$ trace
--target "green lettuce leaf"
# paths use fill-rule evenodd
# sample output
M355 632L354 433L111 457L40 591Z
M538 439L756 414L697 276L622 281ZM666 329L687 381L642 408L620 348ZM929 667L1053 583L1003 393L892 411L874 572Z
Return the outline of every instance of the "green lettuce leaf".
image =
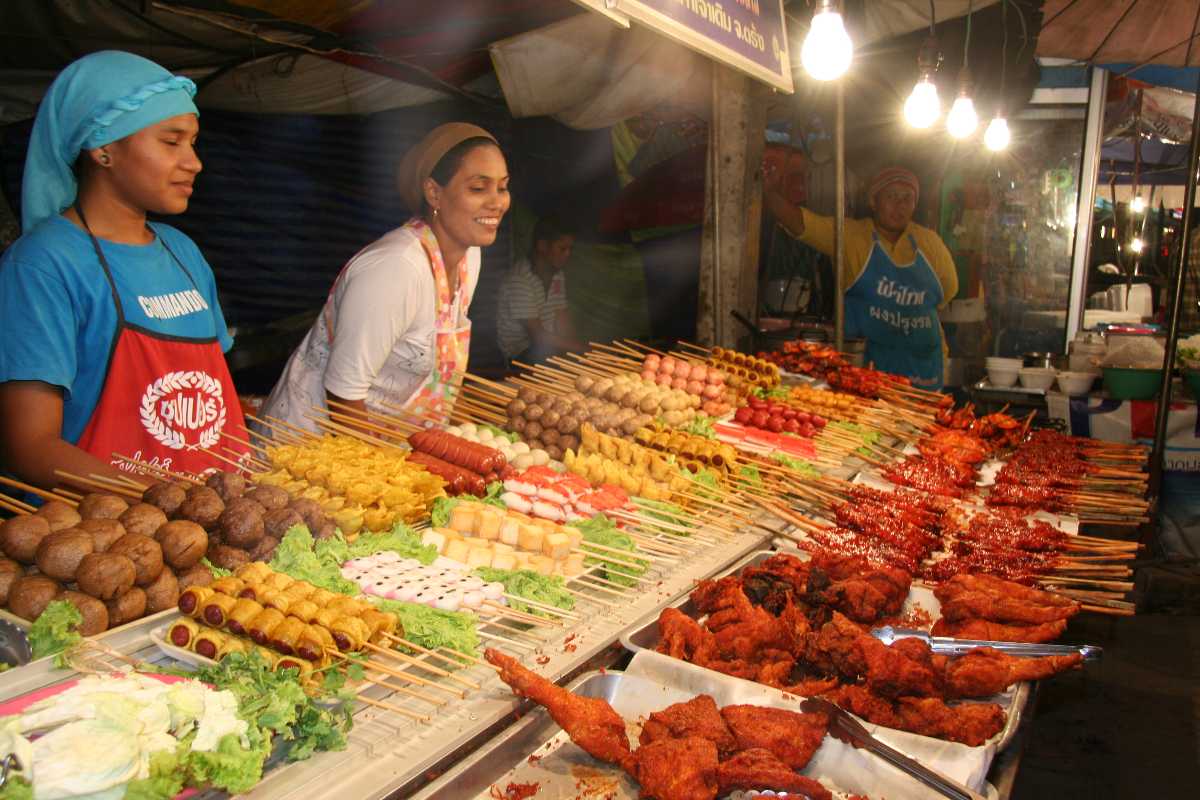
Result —
M182 791L186 782L187 774L178 752L171 750L163 750L151 754L149 762L150 775L146 778L132 781L126 785L124 800L170 800ZM186 763L186 753L182 761Z
M82 638L77 629L82 623L82 615L74 605L64 600L58 600L50 602L29 629L28 636L34 660L57 654L77 644Z
M623 586L633 586L638 584L634 577L644 574L648 570L649 563L631 555L638 550L632 538L621 532L609 518L602 514L596 514L591 519L573 523L573 527L577 528L583 535L585 543L582 549L587 550L586 543L590 543L630 552L631 556L617 556L620 562L604 558L604 551L596 551L596 556L585 557L585 565L601 565L604 570L606 579Z
M238 736L231 733L222 738L214 751L208 752L188 751L185 761L190 775L189 783L196 786L211 786L233 794L243 793L254 787L262 779L263 765L271 749L270 739L258 726L251 724L247 733L250 747L243 747Z
M473 572L485 581L503 583L507 594L567 610L573 609L575 604L574 596L564 588L564 579L559 576L545 576L531 570L506 570L487 567L479 567ZM515 610L546 617L552 616L549 612L514 600L510 597L508 601Z
M33 800L33 792L32 785L24 778L17 775L12 775L0 790L0 800Z
M803 459L793 457L786 454L777 452L772 455L772 459L776 462L806 477L815 478L819 478L821 473L807 461Z
M202 557L201 561L202 565L209 569L215 578L226 577L234 575L232 571L218 566L214 564L205 557Z
M697 414L690 422L680 428L681 431L709 439L716 439L717 435L714 427L715 419L709 416L701 414Z
M391 600L376 600L376 605L382 610L396 614L404 631L404 638L428 649L444 647L466 654L475 655L479 647L479 641L476 616L467 612L444 611L417 604Z
M739 477L748 483L755 486L761 486L762 482L762 477L760 471L756 466L747 464L740 467L738 473Z
M447 527L452 509L462 502L467 501L480 502L484 504L496 506L503 509L507 508L500 497L504 490L502 482L495 481L488 485L486 493L483 497L475 497L468 495L457 497L441 497L436 499L431 510L431 523L433 527Z

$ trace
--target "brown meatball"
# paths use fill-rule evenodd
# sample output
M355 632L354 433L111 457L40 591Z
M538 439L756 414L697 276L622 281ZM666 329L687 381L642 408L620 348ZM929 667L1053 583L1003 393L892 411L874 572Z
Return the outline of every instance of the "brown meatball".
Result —
M134 562L127 556L110 552L89 554L81 560L76 574L76 578L80 591L103 600L110 600L128 591L134 584L136 577L136 568Z
M573 413L563 414L559 421L557 428L559 433L564 435L577 434L579 427L579 418Z
M207 586L213 582L214 578L211 571L201 563L199 563L189 569L180 573L177 577L179 588L181 593L192 586Z
M85 495L79 502L77 511L83 519L117 519L128 509L130 504L123 498L114 494L103 492L94 492Z
M51 531L55 531L76 526L82 517L75 508L62 501L50 500L43 504L35 514L45 519L49 524Z
M143 494L143 501L157 507L169 516L175 515L179 508L187 498L187 488L177 483L162 482L149 487Z
M145 586L156 579L163 568L163 553L160 544L149 537L139 534L128 533L112 544L107 553L126 556L134 563L136 574L135 583L140 586Z
M246 492L244 496L260 504L266 511L270 511L286 507L291 499L287 491L278 486L264 485L259 485Z
M205 485L214 490L227 503L234 499L242 497L245 493L247 488L247 481L242 475L230 472L215 472L205 481Z
M294 509L286 507L267 512L263 518L265 536L281 539L293 525L303 524L304 520Z
M169 568L163 568L155 581L144 587L146 598L146 614L153 614L166 609L175 607L178 602L180 591L175 573Z
M8 606L13 613L22 618L31 621L35 620L44 610L63 590L60 584L52 579L41 575L31 576L27 575L15 581L10 590Z
M23 570L20 564L10 559L2 558L0 561L0 605L7 604L11 587L23 574Z
M147 598L145 591L139 587L132 587L122 594L106 602L106 606L108 611L110 628L114 628L142 617L146 614Z
M0 545L8 557L24 564L34 563L38 546L42 540L52 532L49 519L39 515L15 516L0 525Z
M66 590L56 599L68 601L79 610L82 618L78 631L82 636L92 636L107 630L109 626L109 619L108 610L104 603L94 597L75 591Z
M263 537L265 530L263 517L265 512L260 504L247 498L240 498L230 502L226 507L218 522L218 528L224 541L232 546L250 549Z
M77 528L85 531L92 535L93 541L93 552L104 552L118 539L127 533L126 528L116 519L85 519L80 522Z
M535 422L540 420L545 413L545 408L541 405L537 403L532 403L525 409L524 416L528 422Z
M580 441L578 436L573 434L568 435L561 435L557 444L559 448L565 452L568 449L578 452Z
M206 556L213 564L224 569L234 570L250 561L248 553L243 549L222 544L215 546L210 546Z
M176 570L185 570L195 565L205 554L209 545L209 536L200 526L185 520L176 520L161 527L156 537L162 548L164 561Z
M557 444L561 435L556 428L547 427L541 432L540 441L546 445L550 445Z
M253 549L249 553L249 557L251 561L259 561L268 562L272 557L279 543L279 539L273 536L264 536Z
M132 506L120 516L119 520L128 533L136 533L146 536L153 537L158 528L167 523L167 515L160 509L152 505L144 503L139 503Z
M527 402L517 397L510 401L507 406L507 413L510 418L523 415L524 412L527 407Z
M319 503L313 499L305 497L297 497L289 503L289 507L298 513L307 523L311 517L323 512Z
M225 507L224 502L216 492L207 486L200 486L192 488L188 493L187 498L177 511L177 517L195 522L207 530L211 529L216 526L218 520Z
M553 406L544 412L538 421L542 424L544 429L548 429L555 428L562 417L562 413Z
M543 427L539 422L533 421L528 421L523 432L523 436L526 440L526 441L539 439L543 431Z
M65 582L74 580L79 565L83 558L93 552L93 540L91 534L78 528L71 528L53 532L42 540L37 549L36 562L40 572L51 577Z

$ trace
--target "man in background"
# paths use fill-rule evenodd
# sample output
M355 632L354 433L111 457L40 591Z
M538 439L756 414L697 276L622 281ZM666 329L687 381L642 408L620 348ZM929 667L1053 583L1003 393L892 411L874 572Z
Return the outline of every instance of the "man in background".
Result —
M497 329L500 348L509 362L535 363L562 352L581 349L568 309L564 268L570 259L575 234L553 217L543 217L536 223L528 257L518 259L506 275L498 293Z

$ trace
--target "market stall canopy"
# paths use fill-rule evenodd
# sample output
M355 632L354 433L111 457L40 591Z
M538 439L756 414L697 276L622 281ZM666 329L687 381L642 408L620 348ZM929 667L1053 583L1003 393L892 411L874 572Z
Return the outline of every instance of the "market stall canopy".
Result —
M1038 40L1037 55L1045 57L1061 57L1096 63L1125 62L1159 64L1173 66L1200 66L1200 45L1196 40L1200 32L1200 0L1046 0L1043 9L1043 26Z

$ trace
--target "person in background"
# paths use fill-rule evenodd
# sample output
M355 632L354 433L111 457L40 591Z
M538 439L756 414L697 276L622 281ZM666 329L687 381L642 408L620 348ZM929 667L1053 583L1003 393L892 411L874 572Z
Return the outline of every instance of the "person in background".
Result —
M244 435L241 407L223 354L232 344L217 297L213 272L193 241L170 225L147 222L147 214L181 214L187 209L201 165L195 150L199 127L193 82L137 55L107 50L79 58L56 77L39 107L25 161L21 209L23 234L0 258L0 466L29 482L50 488L61 482L56 469L79 475L118 475L116 452L175 471L198 473L224 464L203 450L234 444L220 434Z
M482 128L464 123L449 123L434 129L405 154L398 171L398 186L405 205L415 213L410 220L361 250L341 269L321 313L290 360L263 408L263 413L314 432L313 409L337 403L335 410L363 415L372 410L393 415L398 407L417 417L447 420L468 361L471 327L468 311L479 277L482 247L494 244L502 220L510 205L507 164L495 138Z
M568 309L564 268L570 258L575 237L571 231L551 217L543 217L535 226L528 258L518 259L506 275L498 293L497 329L500 347L507 360L533 363L566 351L581 349Z
M910 378L915 386L931 391L942 388L945 346L938 312L958 293L957 273L952 257L937 233L912 221L919 194L919 182L911 171L896 166L879 171L870 184L867 195L872 218L846 220L844 245L845 337L866 339L864 363L873 363L875 368ZM765 198L767 208L788 234L824 253L833 255L833 219L790 204L778 189L778 174L767 174Z

